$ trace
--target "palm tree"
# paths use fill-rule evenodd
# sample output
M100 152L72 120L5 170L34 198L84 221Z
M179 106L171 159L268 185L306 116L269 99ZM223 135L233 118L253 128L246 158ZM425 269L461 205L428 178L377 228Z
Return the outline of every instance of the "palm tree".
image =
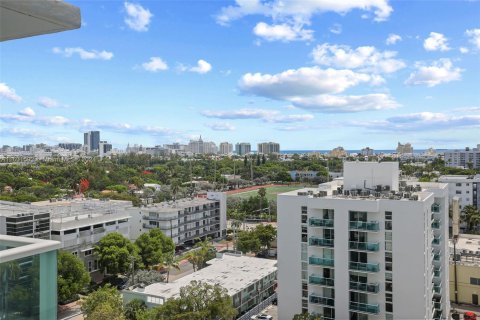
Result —
M173 196L173 200L176 201L178 192L179 192L180 188L180 182L177 178L171 180L171 184L170 186L171 192Z
M480 212L477 208L472 205L466 205L462 210L462 221L466 222L468 230L473 232L477 227L479 223L480 225Z
M180 270L180 265L179 267L180 259L175 256L175 251L172 251L165 254L164 255L163 259L162 266L167 268L167 275L166 280L167 284L169 282L169 278L170 270L173 268L177 270Z
M260 198L260 214L262 214L263 201L266 195L266 188L263 188L263 187L258 190L258 194Z

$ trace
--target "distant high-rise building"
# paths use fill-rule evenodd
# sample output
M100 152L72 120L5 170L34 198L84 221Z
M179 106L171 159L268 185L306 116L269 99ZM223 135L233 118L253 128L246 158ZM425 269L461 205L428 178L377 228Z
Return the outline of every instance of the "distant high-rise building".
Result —
M219 153L223 155L227 155L232 153L233 151L233 145L231 143L225 142L221 142L219 146Z
M402 144L399 142L398 141L398 145L396 149L397 154L413 154L413 148L410 143Z
M250 143L246 143L242 142L244 143L237 143L235 146L235 153L238 155L242 156L250 153L251 151L251 147Z
M100 136L100 131L91 131L84 133L84 146L85 144L88 148L88 152L92 152L96 150L98 151L99 150Z
M111 144L106 141L100 141L99 144L99 156L102 157L106 155L111 152L112 148L112 144Z
M469 149L468 147L463 150L450 150L445 152L444 155L445 165L449 167L457 167L470 168L468 167L476 168L480 168L480 144L478 144L476 148Z
M374 152L374 150L369 147L368 147L361 149L361 155L364 156L373 156Z
M187 147L187 151L190 151L191 153L198 154L215 154L218 152L218 148L214 142L203 141L201 135L198 140L190 140L190 141Z
M61 148L68 150L78 150L82 148L82 144L80 143L60 143L57 145Z
M320 315L327 319L384 319L447 319L450 315L448 228L449 221L448 188L447 184L399 181L399 162L365 162L344 162L344 178L321 184L316 188L306 188L278 195L277 233L278 255L278 320L291 320L295 314L306 312Z
M335 157L346 157L347 155L347 154L343 147L339 146L340 147L335 148L330 152L330 156Z
M280 146L278 143L272 142L265 142L261 143L258 143L257 148L257 152L260 154L267 154L280 153Z

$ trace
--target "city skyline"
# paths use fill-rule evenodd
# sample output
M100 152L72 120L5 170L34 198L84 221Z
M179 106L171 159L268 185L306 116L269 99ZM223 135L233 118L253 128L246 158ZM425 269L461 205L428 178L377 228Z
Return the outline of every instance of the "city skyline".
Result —
M476 19L480 6L479 2L436 2L433 11L431 2L408 3L364 0L361 9L357 1L344 1L340 7L320 1L298 8L292 2L281 8L276 1L243 3L211 2L192 3L147 1L135 2L95 2L71 1L82 10L82 28L74 31L3 42L0 46L3 58L0 62L0 144L18 145L33 143L81 142L81 133L97 129L116 147L125 148L127 144L159 145L176 141L184 143L201 135L217 142L249 142L278 141L283 150L322 150L342 146L348 150L369 146L375 149L393 149L397 141L410 142L417 149L474 147L478 142L473 134L480 126L480 98L475 89L479 81L480 25ZM273 9L278 14L273 17L269 14Z

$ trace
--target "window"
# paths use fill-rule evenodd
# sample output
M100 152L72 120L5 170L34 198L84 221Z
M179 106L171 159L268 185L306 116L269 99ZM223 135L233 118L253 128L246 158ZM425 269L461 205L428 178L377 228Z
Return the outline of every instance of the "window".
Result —
M77 232L77 229L69 229L71 230L66 230L64 231L64 235L71 234L73 234Z
M147 302L155 304L161 304L163 303L163 299L159 297L151 296L147 296Z
M385 221L385 230L392 230L392 222L390 221Z
M392 292L393 290L393 284L390 282L386 282L385 285L385 291Z
M392 220L392 212L388 211L385 211L385 220Z
M386 301L389 302L393 302L393 295L390 293L386 293Z
M60 231L53 231L52 229L51 234L54 235L60 235Z
M462 194L462 191L460 190L456 190L456 194Z
M302 206L301 209L301 213L303 214L307 214L307 210L308 212L307 207L308 206Z
M461 183L456 183L457 188L458 187L461 187Z
M93 254L91 253L93 253L91 249L89 250L84 251L84 256L89 256Z
M115 225L116 223L116 221L108 221L110 222L106 222L106 226Z
M391 303L386 303L386 312L393 312L393 304Z
M470 284L475 285L480 285L480 278L476 278L470 277Z

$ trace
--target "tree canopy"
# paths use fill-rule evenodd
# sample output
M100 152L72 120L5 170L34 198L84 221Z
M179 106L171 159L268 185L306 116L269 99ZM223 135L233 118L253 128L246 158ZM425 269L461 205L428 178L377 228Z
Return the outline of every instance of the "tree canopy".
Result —
M107 285L89 294L82 303L81 308L84 315L87 320L101 320L112 319L121 320L125 319L123 315L123 304L121 295L116 288Z
M226 289L217 284L213 285L201 282L193 281L187 286L182 287L178 298L172 298L168 300L162 305L151 310L149 319L181 320L186 319L194 320L215 319L234 319L237 311L233 306L232 300Z
M74 299L78 293L80 293L90 282L90 276L83 263L79 258L68 252L59 250L57 257L57 269L58 274L57 278L58 294L58 302L65 302Z
M131 269L131 264L133 261L135 269L143 267L143 265L136 246L128 239L119 233L114 232L108 234L101 239L94 247L95 254L99 257L98 262L102 270L106 270L110 274L125 273Z
M138 248L138 252L141 258L143 265L148 268L161 263L164 259L164 255L175 250L175 245L173 241L170 237L165 236L161 230L157 229L151 229L149 232L141 234L135 242L135 244Z

